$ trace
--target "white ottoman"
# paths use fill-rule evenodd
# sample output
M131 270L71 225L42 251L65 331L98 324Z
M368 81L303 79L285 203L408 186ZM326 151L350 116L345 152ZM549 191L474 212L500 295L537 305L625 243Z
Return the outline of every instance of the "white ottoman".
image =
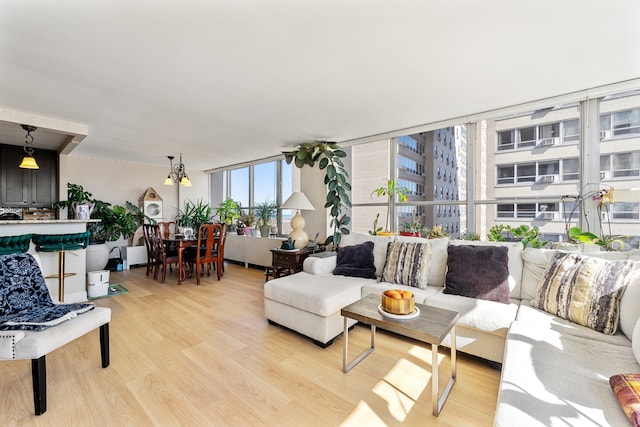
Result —
M370 283L372 279L364 279L341 276L335 276L331 274L312 274L301 272L296 274L268 281L264 286L264 296L265 314L270 324L280 325L309 337L318 345L324 348L331 344L336 336L343 332L343 318L340 314L341 308L360 299L363 284ZM355 325L356 321L349 318L349 326Z

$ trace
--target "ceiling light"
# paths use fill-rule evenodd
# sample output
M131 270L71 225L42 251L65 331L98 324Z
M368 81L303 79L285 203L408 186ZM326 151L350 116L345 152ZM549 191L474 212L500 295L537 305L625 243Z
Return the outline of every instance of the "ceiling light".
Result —
M182 154L180 154L180 161L175 166L173 163L174 156L167 156L170 161L170 172L164 181L164 185L173 185L174 183L178 183L184 186L188 187L192 186L191 182L185 170L186 169L182 161Z
M21 126L27 133L25 137L25 143L24 150L26 154L25 155L19 167L19 168L30 169L40 169L33 155L34 150L31 144L32 144L34 139L31 133L38 129L33 126L22 124Z

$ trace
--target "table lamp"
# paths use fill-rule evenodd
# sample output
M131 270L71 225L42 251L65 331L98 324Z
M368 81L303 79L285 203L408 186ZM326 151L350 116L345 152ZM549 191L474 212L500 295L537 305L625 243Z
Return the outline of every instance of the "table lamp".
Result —
M296 214L292 217L290 223L293 231L288 236L295 241L295 248L299 249L304 248L307 244L309 239L307 233L304 231L305 221L300 212L302 210L316 210L303 192L293 192L289 198L281 205L281 209L288 209L297 210Z

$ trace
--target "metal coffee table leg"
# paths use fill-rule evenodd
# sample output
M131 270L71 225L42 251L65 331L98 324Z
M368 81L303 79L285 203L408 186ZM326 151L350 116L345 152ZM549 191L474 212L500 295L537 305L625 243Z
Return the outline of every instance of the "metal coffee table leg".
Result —
M373 325L370 326L371 330L371 338L370 347L364 351L351 362L348 362L348 324L347 317L344 317L344 330L343 365L343 372L347 373L361 361L374 351L375 347L375 337L376 327Z
M432 343L432 412L434 416L438 416L453 386L456 381L457 373L456 346L456 341L455 326L450 330L451 346L451 375L448 382L440 395L439 392L439 383L438 379L439 369L439 365L438 354L439 346Z

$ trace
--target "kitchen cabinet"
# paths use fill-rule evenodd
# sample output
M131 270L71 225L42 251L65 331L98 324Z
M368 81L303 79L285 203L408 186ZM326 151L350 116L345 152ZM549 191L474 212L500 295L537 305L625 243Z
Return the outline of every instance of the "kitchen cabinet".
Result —
M57 192L57 178L58 174L57 151L36 149L34 155L40 168L36 170L24 169L18 167L24 156L23 146L0 145L0 207L14 207L33 208L46 207L58 201Z

